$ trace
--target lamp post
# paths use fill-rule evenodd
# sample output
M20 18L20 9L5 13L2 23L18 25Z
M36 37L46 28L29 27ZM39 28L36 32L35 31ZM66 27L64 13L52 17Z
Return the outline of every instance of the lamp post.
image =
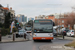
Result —
M75 23L74 25L74 38L75 36Z
M1 28L0 31L0 43L2 38L1 37Z

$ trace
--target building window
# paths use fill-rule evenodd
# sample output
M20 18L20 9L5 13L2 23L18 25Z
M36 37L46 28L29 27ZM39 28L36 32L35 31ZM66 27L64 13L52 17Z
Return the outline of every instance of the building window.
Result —
M64 25L61 26L64 27Z
M64 23L64 20L62 20L62 23Z
M46 18L48 18L47 16Z

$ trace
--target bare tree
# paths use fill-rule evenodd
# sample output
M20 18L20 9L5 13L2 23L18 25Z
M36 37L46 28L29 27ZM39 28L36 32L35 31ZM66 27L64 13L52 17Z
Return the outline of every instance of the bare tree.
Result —
M65 24L66 25L70 24L70 25L73 30L73 27L75 23L75 13L73 12L70 13L65 15L65 16L67 19L67 20Z

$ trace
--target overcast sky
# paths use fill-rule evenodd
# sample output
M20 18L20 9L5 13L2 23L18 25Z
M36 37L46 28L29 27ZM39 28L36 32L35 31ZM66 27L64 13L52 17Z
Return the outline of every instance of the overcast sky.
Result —
M72 10L71 6L72 7L75 6L75 0L0 0L0 4L1 4L5 7L6 7L8 3L10 8L11 6L13 10L15 10L16 15L19 14L23 14L27 16L28 17L33 17L41 15L47 15L56 13L60 13L61 12L62 13L67 12L71 12Z

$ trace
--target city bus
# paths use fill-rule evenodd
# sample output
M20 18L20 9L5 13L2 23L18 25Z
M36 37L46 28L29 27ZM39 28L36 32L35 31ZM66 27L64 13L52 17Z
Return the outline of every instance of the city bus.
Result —
M34 41L39 40L51 40L49 41L53 40L53 21L48 19L36 19L38 20L34 20L33 27L33 31L32 36L33 34L33 39Z
M31 33L32 31L32 26L28 25L27 26L26 24L25 29L27 33Z

